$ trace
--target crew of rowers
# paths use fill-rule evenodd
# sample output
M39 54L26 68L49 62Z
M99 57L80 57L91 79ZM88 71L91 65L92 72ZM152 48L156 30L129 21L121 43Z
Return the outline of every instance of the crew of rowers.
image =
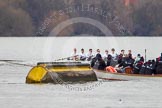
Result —
M135 57L132 56L132 51L130 50L128 50L128 54L125 54L125 50L121 50L120 54L118 54L116 53L114 48L111 49L111 53L110 54L108 50L105 50L105 52L102 56L99 49L96 50L96 54L93 54L93 50L91 49L89 49L89 51L86 55L83 48L81 50L80 54L77 53L77 49L75 47L72 54L71 53L71 58L69 58L69 59L77 61L79 60L82 61L90 61L91 67L95 69L101 70L105 70L109 72L115 73L119 72L120 73L124 73L141 74L151 75L152 74L162 74L162 55L155 60L149 60L146 62L144 62L144 57L139 54Z

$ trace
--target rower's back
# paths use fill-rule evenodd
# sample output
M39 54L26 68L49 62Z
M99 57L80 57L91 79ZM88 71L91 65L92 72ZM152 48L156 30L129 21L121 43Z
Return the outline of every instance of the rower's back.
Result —
M156 74L162 74L162 60L157 63Z

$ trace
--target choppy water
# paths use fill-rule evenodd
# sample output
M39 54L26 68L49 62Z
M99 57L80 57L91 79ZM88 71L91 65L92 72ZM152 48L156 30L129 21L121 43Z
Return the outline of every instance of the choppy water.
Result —
M117 81L113 82L107 81L102 81L90 83L82 84L69 85L68 87L66 85L42 84L25 84L25 80L26 76L31 68L32 67L28 67L11 63L0 61L0 108L162 108L162 82L158 80L151 81L149 80L127 81ZM12 40L14 41L4 39L3 42L5 41L9 43L2 43L1 39L1 49L0 53L1 59L12 59L23 60L23 62L15 61L19 63L30 64L34 65L36 62L44 60L40 54L39 56L37 51L41 51L41 43L35 43L31 44L25 43L25 39L19 40ZM32 43L32 39L31 42L27 39L26 39L28 43ZM35 48L39 48L35 50ZM69 86L72 88L68 88ZM16 44L21 44L19 45Z

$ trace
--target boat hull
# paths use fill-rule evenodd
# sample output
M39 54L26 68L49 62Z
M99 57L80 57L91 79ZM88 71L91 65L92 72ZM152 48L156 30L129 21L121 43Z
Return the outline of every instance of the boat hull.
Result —
M93 71L95 72L98 79L113 80L127 81L130 80L155 80L159 79L162 80L162 75L147 75L133 74L118 73L112 73L104 71L96 70Z

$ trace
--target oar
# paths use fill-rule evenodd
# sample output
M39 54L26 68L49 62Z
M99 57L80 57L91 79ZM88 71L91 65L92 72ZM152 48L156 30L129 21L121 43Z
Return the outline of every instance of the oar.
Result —
M12 62L8 62L8 63L16 65L25 66L30 67L34 67L35 65L28 64L18 63Z
M53 61L57 61L64 60L70 58L76 57L80 55L74 55L76 56L72 56L68 57L55 60ZM88 57L85 57L86 59L90 57ZM91 57L94 58L92 55ZM77 59L77 61L78 61L78 60Z
M18 62L25 62L22 60L0 60L1 61L11 64L24 66L33 67L34 65L27 64L21 63L15 63Z
M9 60L5 59L3 60L1 59L0 61L5 62L15 61L16 62L25 62L22 60Z
M62 58L54 60L55 61L59 61L64 60L70 58L76 57L80 55L76 55L74 56L73 56Z
M145 63L147 60L147 56L146 58L147 50L145 48Z
M30 67L34 67L35 65L28 64L20 63L14 63L17 62L25 62L22 60L0 60L1 61L5 62L16 65L25 66ZM80 56L78 55L74 55L76 56L72 56L58 59L54 60L55 61L59 61L64 60L70 58Z

